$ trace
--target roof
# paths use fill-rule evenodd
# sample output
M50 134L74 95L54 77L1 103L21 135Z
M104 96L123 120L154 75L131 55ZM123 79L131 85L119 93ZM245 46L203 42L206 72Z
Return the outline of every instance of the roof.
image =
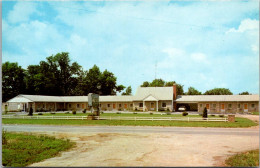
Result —
M16 102L24 103L29 102L88 102L88 96L53 96L35 95L19 95L15 97L7 101L7 102L11 103ZM128 102L133 101L133 96L99 96L100 100L100 102Z
M176 101L177 102L217 102L215 101L224 102L241 101L241 102L246 101L259 101L259 95L178 95Z
M135 95L133 100L136 101L142 101L150 95L159 100L173 100L173 87L138 87Z

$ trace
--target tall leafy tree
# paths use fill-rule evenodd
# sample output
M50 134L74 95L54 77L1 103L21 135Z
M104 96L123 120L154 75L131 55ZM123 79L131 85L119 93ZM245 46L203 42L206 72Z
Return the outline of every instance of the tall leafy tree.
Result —
M151 84L147 81L143 82L144 83L140 86L143 87L149 87L150 85Z
M239 93L239 95L252 95L247 91Z
M132 95L132 90L131 86L128 86L125 91L125 92L122 93L122 95Z
M201 95L202 93L197 90L193 87L189 87L187 92L184 94L189 95Z
M165 86L165 81L161 79L154 79L150 84L149 86L152 87L161 87Z
M2 98L3 102L4 102L18 95L19 94L25 93L26 86L24 78L26 74L24 69L16 63L15 63L6 62L2 64Z
M233 95L233 94L229 89L225 88L216 88L209 90L204 93L204 95Z

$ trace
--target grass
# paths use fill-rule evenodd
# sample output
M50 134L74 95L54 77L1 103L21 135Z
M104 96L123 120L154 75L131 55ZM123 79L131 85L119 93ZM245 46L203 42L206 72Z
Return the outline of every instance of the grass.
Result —
M53 125L114 125L133 126L166 126L187 127L231 127L229 128L236 127L245 127L256 126L257 124L250 120L245 118L240 118L236 117L236 122L197 122L177 121L132 121L104 120L51 120L31 119L2 119L3 124L32 124Z
M252 112L253 115L259 115L259 112Z
M225 161L226 165L233 167L258 167L259 165L259 149L255 150L254 150L238 154L237 154L233 156L232 156Z
M42 160L56 156L60 151L68 150L69 149L73 147L75 143L68 141L70 140L56 139L56 138L43 135L38 136L26 133L20 134L22 133L13 133L3 132L3 137L5 137L7 141L7 143L2 145L2 160L3 166L14 167L22 167L27 166L33 163L42 161Z

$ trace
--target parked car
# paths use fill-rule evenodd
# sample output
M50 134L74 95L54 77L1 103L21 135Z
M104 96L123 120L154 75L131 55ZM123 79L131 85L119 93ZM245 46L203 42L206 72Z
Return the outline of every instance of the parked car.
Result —
M180 111L186 111L186 107L184 106L182 106L177 109Z

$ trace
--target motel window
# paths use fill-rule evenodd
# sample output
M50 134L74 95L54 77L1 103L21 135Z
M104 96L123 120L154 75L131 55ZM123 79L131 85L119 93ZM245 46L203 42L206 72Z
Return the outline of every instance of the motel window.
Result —
M121 108L121 104L119 104L119 108Z
M77 104L77 108L80 108L80 104Z
M139 107L143 107L143 103L139 103Z
M238 108L241 108L240 104L238 104Z
M69 104L69 108L71 108L71 104Z
M130 107L133 107L133 104L130 104Z
M228 104L228 108L232 108L232 104Z
M216 108L216 104L213 104L213 108Z
M255 106L255 104L251 104L251 107L254 108Z
M162 104L162 107L166 107L166 103L164 101Z
M107 104L107 107L110 107L110 104Z
M200 104L201 109L202 108L202 104Z

